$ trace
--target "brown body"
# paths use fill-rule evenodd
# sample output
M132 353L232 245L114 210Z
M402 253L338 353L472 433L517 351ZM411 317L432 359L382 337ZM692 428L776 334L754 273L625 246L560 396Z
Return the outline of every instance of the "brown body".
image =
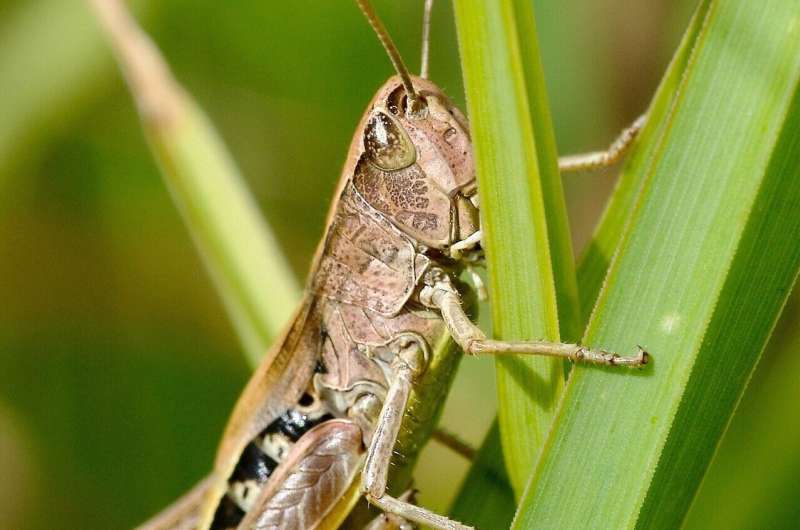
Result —
M421 287L436 273L458 274L459 262L449 258L448 248L478 231L478 210L468 199L477 192L465 119L433 83L414 78L415 87L426 100L425 116L407 117L405 92L395 76L379 90L356 131L328 219L326 235L316 254L303 302L283 337L273 346L247 386L234 411L219 450L214 470L199 496L198 509L178 517L194 528L224 528L215 512L231 486L230 479L246 447L283 414L309 397L331 418L303 434L260 486L251 508L238 524L243 528L315 528L327 518L328 524L340 521L353 503L346 494L356 481L382 405L391 384L395 359L409 339L423 351L425 367L412 390L395 448L390 491L407 488L412 465L434 427L460 354L453 346L439 312L423 305L418 298ZM179 521L154 520L147 528L176 528ZM333 508L345 498L344 510Z

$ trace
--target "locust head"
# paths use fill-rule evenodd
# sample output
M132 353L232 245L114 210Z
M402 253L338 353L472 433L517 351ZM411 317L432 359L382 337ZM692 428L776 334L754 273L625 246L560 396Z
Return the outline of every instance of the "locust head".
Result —
M426 10L423 24L422 71L419 77L410 74L390 36L367 0L356 1L375 31L397 73L386 82L373 99L357 132L355 156L352 177L354 186L366 201L421 247L433 249L456 258L462 249L472 248L480 239L475 176L471 142L466 119L439 87L427 79L430 18L430 2Z
M445 250L474 234L479 228L477 205L473 201L477 192L471 144L466 120L461 112L433 82L417 77L410 78L416 93L410 98L400 76L394 76L378 91L360 131L361 151L353 176L354 185L367 202L418 243L434 249Z

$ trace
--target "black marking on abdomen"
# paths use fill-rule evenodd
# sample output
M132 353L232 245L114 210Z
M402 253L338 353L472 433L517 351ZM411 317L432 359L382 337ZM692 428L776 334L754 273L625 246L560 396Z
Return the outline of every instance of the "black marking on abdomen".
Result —
M229 496L225 495L221 500L215 513L214 519L211 526L212 530L222 530L235 529L244 517L245 513Z
M251 441L246 447L242 454L228 482L254 480L259 483L265 482L276 468L278 463L266 454Z
M296 442L299 438L314 426L328 419L333 419L330 414L324 415L318 419L314 419L299 411L290 409L273 422L262 434L269 434L279 432L287 436L292 442Z
M333 418L331 414L325 413L313 417L301 410L289 409L275 420L252 441L244 449L228 482L228 491L218 505L210 530L223 530L237 527L246 514L246 505L255 501L264 485L280 462L268 455L263 448L265 443L278 443L271 441L275 436L284 437L292 444L298 440L313 427ZM286 454L279 450L269 450L271 455L280 455L280 461Z

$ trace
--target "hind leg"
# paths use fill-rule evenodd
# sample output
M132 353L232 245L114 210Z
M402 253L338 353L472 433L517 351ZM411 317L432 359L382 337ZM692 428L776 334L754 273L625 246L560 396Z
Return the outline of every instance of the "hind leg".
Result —
M413 523L395 514L383 513L371 521L368 525L364 527L364 530L415 530L419 527ZM413 497L415 490L408 490L399 497L398 500L410 503L415 504Z

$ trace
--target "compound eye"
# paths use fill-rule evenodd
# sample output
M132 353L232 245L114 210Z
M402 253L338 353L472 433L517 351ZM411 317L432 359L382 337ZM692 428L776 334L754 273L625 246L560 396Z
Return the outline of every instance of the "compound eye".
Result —
M413 144L405 131L393 118L378 110L372 116L366 126L364 137L364 146L370 162L380 169L390 171L402 169L413 164L416 159L416 152Z

